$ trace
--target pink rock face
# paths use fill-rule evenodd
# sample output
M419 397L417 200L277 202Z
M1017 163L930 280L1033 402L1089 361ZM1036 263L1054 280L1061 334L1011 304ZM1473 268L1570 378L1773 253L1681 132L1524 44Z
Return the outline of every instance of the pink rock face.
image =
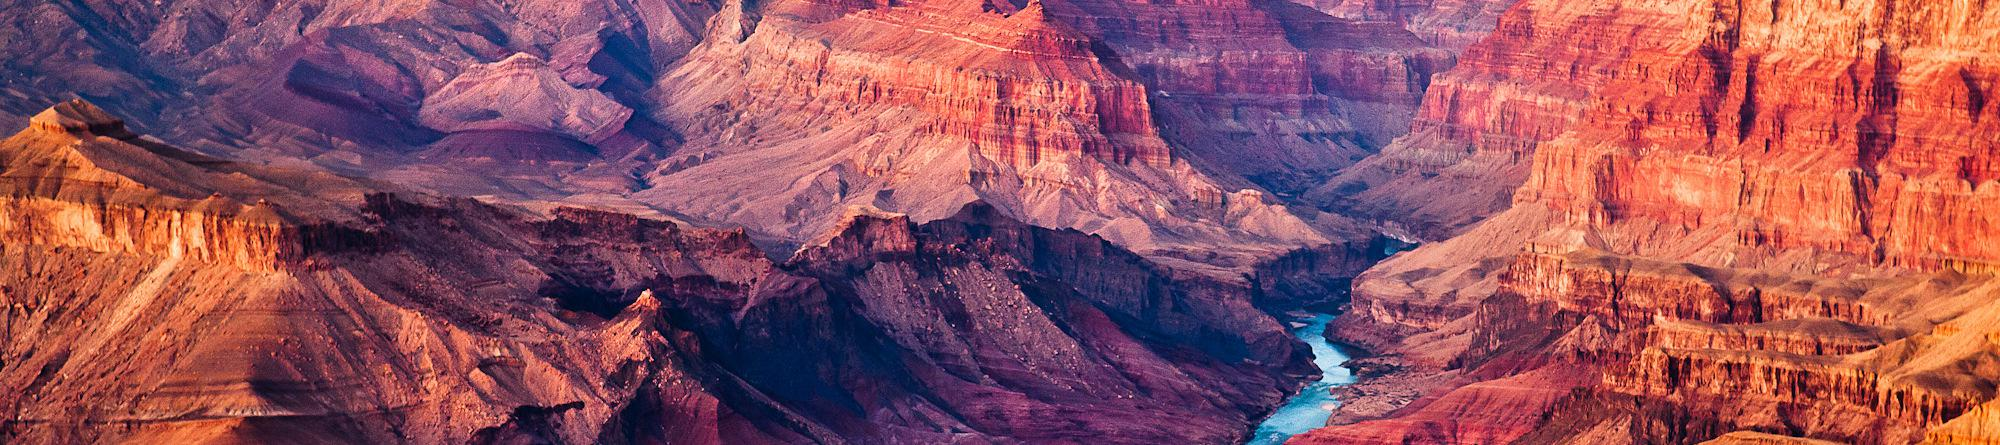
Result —
M10 75L0 81L5 116L26 118L50 97L89 96L164 139L141 138L78 106L1 145L14 195L0 210L1 302L9 329L37 329L0 355L6 419L0 442L272 441L284 435L347 442L649 442L1238 441L1250 423L1298 383L1306 358L1264 308L1324 301L1371 259L1375 233L1341 217L1290 205L1272 188L1300 189L1401 132L1430 75L1451 62L1397 25L1338 20L1296 5L1250 1L1207 5L984 1L844 2L583 1L475 2L337 0L275 3L98 1L0 5L0 43ZM560 206L579 202L749 229L726 233ZM803 246L790 261L769 261L748 240ZM426 195L477 195L498 205ZM321 166L375 180L319 174Z
M1532 85L1498 73L1536 73L1574 83L1540 85L1562 100L1513 101L1574 112L1568 121L1531 120L1547 127L1478 125L1505 108L1467 107L1438 115L1452 124L1417 130L1405 143L1483 137L1456 158L1389 150L1379 159L1461 182L1458 166L1507 158L1530 163L1507 211L1462 229L1420 207L1411 225L1455 237L1385 263L1358 278L1354 304L1360 316L1342 322L1335 334L1376 345L1389 363L1446 375L1356 395L1365 406L1402 391L1426 394L1377 419L1332 427L1314 437L1426 440L1428 432L1400 426L1459 410L1436 402L1492 393L1481 385L1558 369L1580 369L1588 376L1553 404L1535 405L1533 397L1505 396L1517 406L1540 406L1546 415L1531 425L1503 421L1440 427L1458 431L1507 431L1480 440L1492 442L1637 442L1808 443L1813 439L1860 443L1977 440L1984 422L1979 406L1992 397L1991 301L1987 302L1990 222L1980 217L1994 116L1983 104L1986 74L2000 69L1989 61L1992 8L1925 2L1821 2L1766 4L1697 1L1628 5L1578 5L1528 1L1508 13L1490 39L1469 49L1459 71L1441 77L1431 96L1468 92L1467 85ZM1429 185L1393 175L1353 173L1366 196L1421 196ZM1517 58L1497 57L1495 42L1524 38L1552 45ZM1791 438L1728 433L1738 430L1785 431ZM1463 107L1462 101L1431 101L1425 107Z
M1513 192L1526 178L1536 147L1570 129L1586 105L1602 96L1595 91L1630 68L1631 53L1600 50L1625 47L1641 51L1671 40L1680 28L1662 25L1662 15L1624 8L1580 7L1569 3L1524 1L1498 18L1492 35L1465 48L1455 68L1435 76L1413 120L1409 134L1384 147L1379 156L1370 157L1307 194L1309 199L1353 214L1391 221L1407 232L1424 239L1444 239L1509 206Z
M1301 444L1391 444L1414 443L1497 444L1510 442L1542 423L1541 414L1569 395L1569 389L1583 383L1575 370L1550 368L1499 379L1472 383L1434 399L1420 400L1389 418L1319 429L1294 438L1286 443Z
M1307 301L1296 289L1320 274L1349 272L1360 259L1333 252L1297 256L1250 282L1168 269L1097 237L1016 223L991 206L971 205L948 218L919 225L902 216L857 213L785 261L772 261L743 232L702 229L620 213L564 207L540 213L459 198L442 198L311 170L252 165L198 155L131 133L115 118L81 101L38 114L32 127L0 144L0 309L9 341L0 346L0 439L10 443L279 441L477 443L719 443L1010 441L1233 442L1309 370L1307 351L1252 299Z
M1050 16L1104 43L1153 93L1166 138L1187 148L1195 156L1286 194L1349 164L1406 130L1408 114L1432 74L1449 66L1449 52L1428 50L1415 36L1390 24L1337 19L1291 3L1230 1L1179 3L1078 0L1047 3Z
M330 123L288 117L310 117L313 110L270 105L241 96L243 90L260 90L266 78L305 75L290 82L356 94L357 102L310 96L293 106L316 105L345 110L360 105L371 107L352 111L412 124L425 90L441 86L462 67L498 60L517 52L530 52L573 72L573 65L595 65L604 89L622 95L646 87L644 80L696 44L712 6L700 2L533 2L506 9L498 5L442 2L313 1L263 5L194 1L165 4L110 0L63 5L23 4L8 6L8 27L21 38L9 39L8 54L41 55L9 67L36 73L24 83L4 87L21 98L74 94L106 99L116 111L145 111L147 128L172 128L174 140L211 140L225 146L244 136L243 120L270 114L314 131ZM287 72L301 55L324 61L317 76ZM303 151L353 148L302 138L286 142ZM25 101L9 101L7 111L24 116L40 108ZM331 127L327 134L368 145L381 144ZM369 92L371 83L407 97ZM290 135L251 136L255 141L271 142ZM617 60L600 50L608 45L618 53ZM37 36L93 36L83 40ZM257 128L252 133L276 133L280 130ZM199 94L180 97L182 89Z
M788 2L733 7L724 14L762 14L746 34L714 36L662 81L655 94L666 105L658 119L683 130L687 143L646 175L650 188L632 195L642 202L696 219L747 225L766 235L791 240L815 239L835 227L840 216L858 208L905 214L920 222L950 216L966 203L980 200L1033 225L1079 229L1144 253L1237 270L1303 246L1366 242L1339 218L1304 218L1234 175L1201 168L1202 162L1176 155L1159 132L1149 86L1130 77L1129 66L1087 34L1055 16L1056 4L1030 3L1018 9L1005 3L937 1L881 7ZM772 174L794 179L780 181L750 180Z
M1022 169L1081 155L1116 164L1168 165L1173 161L1164 142L1158 140L1143 86L1117 76L1091 52L1088 39L1049 20L1038 2L1018 11L1007 5L938 1L900 7L857 10L824 22L800 22L769 16L740 48L744 61L704 60L684 64L688 78L670 82L671 96L713 94L710 82L741 82L752 89L727 104L737 110L808 106L795 112L834 118L834 109L907 108L922 116L916 126L917 137L958 139L977 146L983 156ZM740 65L745 72L733 73L722 67Z
M936 220L977 199L1037 225L1084 230L1151 254L1237 272L1293 249L1366 241L1368 231L1340 217L1283 205L1294 194L1404 132L1431 75L1450 66L1453 58L1393 23L1347 20L1284 2L1157 3L1112 1L724 2L534 2L519 5L335 0L253 7L196 0L171 8L104 0L68 6L11 6L22 36L86 34L91 42L56 54L20 38L19 53L47 56L15 62L30 83L0 85L16 97L45 97L69 90L147 118L135 125L204 152L277 162L307 161L372 175L425 190L531 202L607 203L690 217L700 223L750 226L759 237L794 243L822 235L848 207L871 207ZM788 184L751 173L811 178Z
M0 123L28 128L0 145L0 367L0 442L857 443L1234 443L1309 372L1307 354L1270 313L1352 295L1329 335L1374 353L1351 362L1363 381L1340 389L1329 427L1296 437L1298 443L1992 443L2000 378L2000 217L2000 113L1989 102L2000 76L2000 7L1973 0L1669 0L1620 2L1436 0L877 0L175 1L86 0L0 3ZM1426 243L1373 266L1393 237Z
M32 245L55 246L138 255L186 257L256 270L276 269L299 259L303 234L296 222L349 217L333 210L325 200L350 190L354 183L327 175L295 178L320 181L326 196L281 198L274 202L256 196L299 186L239 176L244 166L180 150L142 137L127 130L122 121L83 101L63 103L33 117L31 128L1 142L0 174L11 179L3 187L9 192L4 204L9 223L0 227L0 237Z
M0 143L8 195L0 213L0 258L9 336L0 373L9 442L69 443L99 441L464 441L484 426L505 424L525 411L552 409L575 420L604 424L643 380L685 389L698 386L666 349L656 320L658 301L636 305L625 316L584 327L552 328L560 313L534 292L557 268L536 269L521 230L534 224L515 215L462 201L443 209L398 200L371 183L310 171L274 169L200 156L135 135L92 105L72 101L37 116L34 127ZM539 431L546 436L571 441L596 438L596 427ZM715 267L733 258L722 248L693 263ZM689 268L652 256L659 273L684 273ZM428 239L424 247L400 243L399 239ZM759 256L739 239L734 248ZM705 395L688 399L699 410Z
M420 112L420 120L428 127L446 132L521 130L551 132L593 144L603 142L624 128L633 111L601 92L582 88L588 85L573 85L545 61L529 54L516 54L498 62L470 67L427 96Z
M1600 90L1618 97L1588 108L1576 130L1546 145L1535 155L1535 173L1519 193L1519 201L1546 204L1577 219L1603 225L1626 219L1646 219L1686 230L1714 226L1732 227L1739 244L1768 250L1815 249L1852 254L1898 267L1979 269L2000 254L1986 238L2000 227L1976 215L1991 204L1991 142L2000 136L1993 109L1982 104L1999 65L1971 54L1995 51L1983 28L1995 18L1990 10L1923 3L1871 2L1859 4L1806 3L1782 8L1744 6L1711 21L1690 24L1677 57L1639 62L1629 75ZM1665 14L1708 8L1709 4L1671 5ZM1842 35L1800 44L1802 36ZM1844 17L1822 22L1798 17Z

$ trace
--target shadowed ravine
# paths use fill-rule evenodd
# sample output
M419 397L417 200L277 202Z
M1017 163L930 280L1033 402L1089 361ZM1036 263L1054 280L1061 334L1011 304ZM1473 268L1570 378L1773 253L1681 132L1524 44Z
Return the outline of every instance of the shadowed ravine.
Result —
M1350 358L1325 338L1325 329L1335 316L1331 314L1315 313L1305 320L1306 324L1295 329L1294 336L1310 345L1314 356L1314 364L1322 371L1319 380L1309 384L1276 410L1259 425L1247 443L1253 445L1279 444L1293 436L1324 426L1339 402L1330 390L1336 387L1353 383L1354 377L1350 370L1341 365Z

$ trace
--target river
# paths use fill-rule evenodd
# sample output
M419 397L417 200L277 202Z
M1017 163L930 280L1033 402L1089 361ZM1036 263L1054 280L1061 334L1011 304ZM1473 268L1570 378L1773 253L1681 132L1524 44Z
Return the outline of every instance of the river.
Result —
M1341 365L1350 358L1324 337L1326 326L1335 316L1330 314L1313 314L1306 324L1294 330L1294 335L1309 345L1314 355L1314 364L1321 370L1321 379L1311 383L1277 409L1258 426L1247 443L1251 445L1271 445L1280 444L1294 435L1325 426L1332 412L1339 402L1330 392L1332 388L1353 383L1354 378L1350 370Z

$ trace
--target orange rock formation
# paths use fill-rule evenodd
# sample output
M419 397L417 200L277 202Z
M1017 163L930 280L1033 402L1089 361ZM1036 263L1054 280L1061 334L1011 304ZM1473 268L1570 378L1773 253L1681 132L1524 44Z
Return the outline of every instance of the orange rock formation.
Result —
M1359 412L1300 441L1312 444L1365 436L1379 442L1440 437L1481 437L1477 443L1579 440L1629 442L1805 443L1807 438L1862 443L1975 440L1981 404L1993 397L1996 349L1990 341L1992 239L2000 229L1979 214L1991 177L1981 168L2000 136L1993 110L1983 105L1995 65L1992 26L2000 11L1970 4L1905 1L1772 3L1693 1L1611 6L1529 1L1518 4L1431 96L1466 90L1450 85L1537 85L1566 99L1522 102L1518 93L1476 95L1494 103L1537 103L1575 113L1573 120L1534 120L1547 127L1473 147L1509 147L1511 163L1531 159L1509 209L1467 228L1419 211L1404 218L1426 235L1457 235L1387 262L1365 273L1356 284L1355 311L1335 333L1390 354L1381 360L1414 369L1444 370L1445 378L1357 386L1358 397L1409 387L1429 395L1387 410ZM1570 89L1525 82L1525 76L1481 74L1481 48L1523 39L1555 46L1553 59L1517 59L1487 73L1539 72L1576 82ZM1546 413L1536 421L1408 423L1461 410L1448 399L1497 396L1494 403ZM1480 383L1579 368L1591 378L1563 383L1568 393L1509 396ZM1429 157L1391 148L1378 161L1441 176L1467 165L1495 165L1476 148L1427 165L1407 161ZM1370 196L1419 196L1437 185L1383 175ZM1421 124L1403 143L1421 151L1427 137ZM1451 116L1479 123L1478 106ZM1524 127L1439 126L1450 131ZM1777 432L1785 438L1736 430Z

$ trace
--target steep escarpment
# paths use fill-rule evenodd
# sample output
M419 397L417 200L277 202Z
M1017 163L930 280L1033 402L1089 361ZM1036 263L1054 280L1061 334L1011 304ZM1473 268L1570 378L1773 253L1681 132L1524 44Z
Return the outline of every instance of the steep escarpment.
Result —
M934 1L879 8L784 2L732 7L723 20L754 21L755 27L715 27L716 34L660 85L659 99L668 104L661 119L686 130L687 146L646 175L651 188L633 195L641 201L701 220L746 225L780 239L807 240L832 229L848 208L871 208L906 214L919 221L943 219L971 201L987 202L1012 217L1041 226L1079 229L1146 253L1237 269L1294 248L1366 238L1342 220L1287 208L1240 178L1212 174L1176 153L1162 137L1148 86L1133 78L1132 69L1085 34L1057 18L1054 4ZM777 172L793 180L748 180Z
M1569 294L1592 300L1610 293L1634 298L1575 305L1576 300L1558 297L1549 313L1557 320L1582 320L1573 324L1555 323L1573 336L1589 331L1597 343L1554 341L1561 350L1575 350L1578 362L1606 367L1589 400L1629 398L1651 408L1630 411L1572 407L1555 410L1554 422L1655 425L1678 422L1692 427L1679 432L1639 427L1631 433L1663 440L1698 441L1732 429L1784 431L1794 435L1866 443L1907 443L1917 440L1925 429L1965 413L1991 396L1989 363L1993 353L1982 332L1967 333L1960 327L1984 319L1991 282L1985 278L1915 277L1844 280L1762 275L1572 254L1563 259L1525 261L1502 278L1510 290L1546 292L1549 267L1558 269L1556 280L1577 284ZM1720 300L1734 302L1734 313L1689 309ZM1588 312L1612 308L1641 315L1620 321ZM1589 263L1606 259L1629 262L1614 266ZM1525 296L1527 302L1546 302L1543 297Z
M2000 12L1979 5L1884 1L1759 4L1697 1L1639 5L1520 4L1507 17L1568 17L1609 26L1548 27L1548 41L1586 42L1570 54L1607 54L1583 65L1516 60L1512 69L1550 69L1572 73L1591 94L1566 102L1577 117L1514 155L1527 160L1526 178L1506 210L1443 241L1388 261L1357 279L1354 317L1344 319L1335 334L1381 351L1380 365L1442 372L1428 379L1384 377L1351 389L1358 407L1309 439L1389 442L1456 433L1480 442L1701 442L1743 429L1785 435L1728 434L1725 443L1816 439L1861 443L1978 440L1980 406L1992 399L1996 350L1989 341L1991 234L1997 229L1978 215L1991 178L1982 171L1997 131L1983 95L1995 66L1989 25ZM1544 414L1505 419L1453 419L1470 400ZM1551 375L1573 376L1549 385L1560 391L1505 392L1494 386ZM1488 43L1508 38L1511 19L1505 18Z
M1525 181L1536 147L1570 129L1585 106L1613 92L1598 92L1627 70L1647 69L1627 61L1676 56L1670 45L1682 30L1667 13L1607 4L1583 5L1555 2L1522 1L1497 18L1497 26L1478 43L1465 47L1453 69L1433 77L1407 134L1307 194L1307 199L1352 215L1381 220L1425 239L1438 240L1460 233L1464 228L1508 207L1515 188Z
M348 171L363 171L425 189L550 200L581 193L625 192L634 187L626 157L652 157L677 143L673 132L648 119L628 117L652 105L639 99L661 72L699 42L704 23L717 5L701 2L514 2L510 3L315 1L262 5L210 1L156 2L108 1L8 4L0 29L6 29L9 77L0 81L6 114L24 118L51 101L82 96L139 121L133 124L174 143L206 153L280 162L302 159Z
M83 101L62 103L34 116L28 129L0 143L0 176L4 176L6 224L0 226L0 235L15 242L144 255L179 256L255 269L271 269L300 259L306 244L341 235L318 224L356 218L326 201L354 196L361 184L329 175L292 175L264 180L242 175L247 167L174 148L132 133L119 120ZM303 189L310 184L323 193L317 197L284 193Z
M1657 222L1666 230L1692 231L1707 227L1728 227L1738 244L1769 251L1816 250L1854 255L1864 261L1922 269L1977 269L1997 252L1988 251L1994 227L1974 216L1988 201L1992 143L2000 129L1983 98L1995 67L1990 31L1978 30L2000 13L1972 6L1879 2L1864 4L1802 4L1778 9L1715 5L1713 17L1687 26L1710 31L1708 38L1687 41L1689 58L1666 61L1611 88L1639 99L1605 102L1586 111L1578 130L1545 145L1535 156L1536 169L1520 196L1603 226L1634 218ZM1800 47L1790 45L1795 36L1859 33L1862 37ZM1776 262L1745 253L1730 261L1746 265ZM1831 24L1801 19L1821 16L1851 17Z
M602 205L718 226L746 225L765 244L796 244L826 233L849 208L873 208L933 221L975 201L990 203L1016 220L1096 234L1164 261L1237 273L1298 248L1344 250L1368 244L1373 231L1314 206L1297 206L1296 195L1404 133L1433 75L1453 65L1455 45L1419 37L1400 22L1336 16L1289 2L1249 1L1191 4L1102 1L734 2L381 2L332 0L249 6L196 0L166 5L120 0L5 6L10 78L0 80L8 115L25 116L53 95L87 98L140 120L133 125L200 153L285 164L305 162L441 194L491 197L533 206ZM1439 5L1434 27L1486 20L1469 9Z
M1149 88L1165 137L1208 165L1249 178L1277 193L1291 194L1348 165L1406 131L1409 115L1433 74L1451 66L1450 52L1430 49L1414 35L1389 23L1342 19L1293 3L1236 1L1185 3L1087 1L1046 2L1051 17L1099 40Z
M713 418L729 416L671 350L671 335L656 321L658 301L646 296L615 320L579 318L539 292L572 272L543 260L532 222L517 213L467 201L399 198L369 183L316 172L274 169L200 156L127 132L120 123L87 104L73 101L38 115L30 129L0 144L8 185L0 291L9 341L0 368L7 441L52 443L115 441L461 441L535 416L564 420L522 430L547 440L592 441L612 416L635 398L641 381L681 393ZM688 268L656 255L613 270L621 276L686 275ZM740 257L723 244L697 255L717 260ZM762 259L740 236L732 249ZM678 423L693 430L728 427L724 424ZM723 234L695 233L680 236L725 238Z
M857 213L786 261L773 261L742 231L710 230L601 210L558 208L542 213L459 198L442 198L324 173L259 166L197 155L136 135L91 105L74 101L42 113L32 128L0 144L9 200L0 215L0 327L12 341L0 350L0 440L36 443L124 441L607 442L765 443L865 441L1235 441L1309 371L1305 349L1256 304L1258 296L1295 296L1311 271L1361 262L1330 252L1297 257L1265 278L1287 289L1166 268L1091 234L1029 226L983 204L922 225L898 215Z
M225 91L258 90L273 85L244 76L278 75L300 99L336 110L392 119L414 118L394 113L408 94L420 99L473 61L498 61L514 52L526 52L554 62L571 81L624 95L647 86L635 80L676 59L698 41L699 28L713 7L703 3L531 2L504 5L422 1L390 5L345 1L319 1L247 6L226 2L177 2L171 5L110 0L59 4L22 4L10 6L11 54L46 54L9 61L24 75L8 88L25 99L76 92L131 115L259 113L284 120L309 109L255 109L258 103L205 102ZM160 125L208 137L202 118ZM302 55L347 64L295 64ZM200 94L178 97L162 87L196 88ZM29 107L38 100L9 101L10 106ZM25 117L34 109L9 109ZM326 90L335 86L356 87L351 91ZM309 128L326 122L300 122ZM110 91L136 93L125 97Z
M782 16L766 17L741 49L748 61L686 64L687 74L725 79L688 79L696 82L739 82L772 88L727 104L743 112L759 112L791 102L817 102L820 107L909 108L933 118L915 127L921 135L962 139L983 150L983 156L1023 169L1069 156L1087 156L1118 164L1167 165L1173 161L1164 144L1158 140L1142 86L1117 74L1093 53L1088 38L1048 20L1038 3L1015 11L1011 5L970 2L925 2L899 7L820 11L837 16L825 21L788 21ZM833 119L832 110L806 109L806 118ZM676 90L675 96L726 93ZM744 65L749 72L732 73L726 67ZM901 56L915 48L925 48L924 54ZM689 90L710 85L699 83L677 87ZM800 8L833 9L829 6L796 6ZM786 121L773 119L769 123L773 128Z
M1995 356L1984 330L1962 328L1982 324L1993 282L1986 277L1916 275L1842 279L1700 266L1612 254L1587 248L1555 251L1544 244L1505 262L1482 301L1403 312L1377 311L1344 327L1362 333L1387 320L1424 347L1415 350L1386 341L1387 363L1407 369L1443 369L1446 376L1432 381L1392 377L1361 385L1350 393L1364 403L1394 403L1397 391L1434 391L1377 412L1349 410L1356 417L1387 414L1387 419L1365 421L1314 432L1314 439L1338 441L1364 437L1386 442L1450 432L1489 441L1635 440L1695 442L1738 429L1787 431L1795 435L1863 443L1907 443L1991 397L1989 362ZM1525 410L1542 414L1500 419L1451 417L1471 400L1510 411ZM1518 391L1523 380L1539 391Z
M806 280L758 287L746 306L726 311L690 310L688 323L711 341L710 357L799 412L822 420L842 437L918 441L1001 438L1034 442L1112 439L1133 442L1180 440L1217 443L1238 440L1262 408L1276 403L1303 369L1305 355L1274 320L1258 312L1242 294L1226 285L1173 279L1136 256L1077 232L1053 232L1003 220L994 209L974 206L953 217L918 225L903 217L855 217L827 242L804 249L783 265Z

